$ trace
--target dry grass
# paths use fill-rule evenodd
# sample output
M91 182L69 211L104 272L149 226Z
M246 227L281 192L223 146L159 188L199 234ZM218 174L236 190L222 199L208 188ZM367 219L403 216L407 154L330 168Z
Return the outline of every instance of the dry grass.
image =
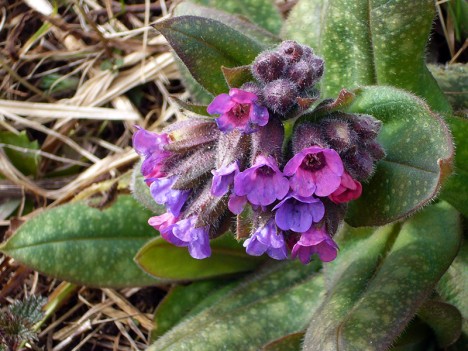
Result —
M4 239L20 223L42 209L65 203L97 181L117 178L130 169L138 158L130 146L133 125L137 124L151 130L156 130L181 117L178 109L168 97L173 94L185 100L188 96L182 88L174 61L163 38L152 27L152 23L170 15L175 2L171 0L139 0L125 1L125 8L117 0L80 0L58 1L61 5L53 9L51 0L0 0L0 131L9 131L17 134L25 130L30 138L39 142L37 153L41 156L37 175L33 177L24 175L6 156L5 151L16 146L0 144L0 205L8 199L13 206L17 206L15 218L0 216L0 240ZM48 320L40 326L40 341L29 348L49 350L145 350L152 325L152 312L166 291L160 288L128 289L117 291L106 289L91 289L53 280L16 263L10 258L0 256L0 303L4 304L34 294L46 296L52 301L59 295L64 305L49 305L47 311ZM457 48L453 40L453 27L441 21L452 59L456 60L466 48L466 44ZM285 13L296 1L277 0L277 4ZM16 147L16 151L33 152L30 150Z

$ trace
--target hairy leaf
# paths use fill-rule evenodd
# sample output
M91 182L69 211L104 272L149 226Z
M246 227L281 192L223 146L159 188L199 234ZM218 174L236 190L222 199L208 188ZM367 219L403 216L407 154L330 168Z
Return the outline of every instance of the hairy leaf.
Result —
M355 91L357 97L347 111L354 113L370 114L383 122L383 127L377 139L386 151L386 157L377 164L376 172L370 180L363 188L363 195L357 200L352 202L349 207L347 222L354 226L380 225L403 218L418 210L436 196L443 182L451 172L453 155L454 151L450 134L443 120L431 111L423 101L408 93L398 89L387 87L366 87Z
M353 247L343 247L343 252L332 265L337 265L332 271L334 283L327 298L313 317L305 338L305 351L318 350L383 350L389 348L415 314L423 302L431 293L435 285L456 256L461 240L460 218L456 210L446 203L442 202L428 207L402 224L382 228L367 239L355 244L355 259L352 258ZM380 261L370 259L382 252L381 246L374 246L380 240L384 240L389 248L388 253L382 255ZM389 240L381 237L386 228L393 228ZM363 271L359 272L361 266Z
M325 58L325 74L322 83L322 91L325 97L333 97L343 88L352 88L364 85L390 85L407 90L425 99L434 111L448 114L452 109L425 64L425 50L435 13L435 5L433 0L416 0L412 1L400 0L391 1L385 0L303 0L296 6L300 8L292 13L294 21L301 23L300 27L288 24L285 34L292 38L303 39L304 43L317 48L317 38L321 38L317 52ZM315 33L305 35L296 33L308 27ZM322 10L321 15L317 12L313 15L304 9ZM321 24L317 25L318 20Z
M108 287L120 287L153 285L159 281L144 273L132 260L139 248L155 235L155 230L146 223L152 213L142 208L130 195L121 195L111 207L101 210L87 206L84 202L72 203L45 211L23 224L9 240L0 246L0 251L33 269L53 277L87 286Z
M446 120L452 132L455 144L455 169L453 173L444 184L441 192L440 197L451 204L467 217L468 217L468 137L468 117L449 116Z
M257 350L267 343L285 335L303 330L311 315L323 296L323 280L321 275L314 272L319 268L318 264L303 266L297 262L289 262L274 265L252 276L240 284L228 294L208 308L177 326L161 338L147 350L149 351L164 350L201 350L205 351L230 350Z
M193 16L180 16L156 23L155 28L164 35L173 49L189 70L194 78L209 92L216 95L227 91L228 87L225 81L220 66L233 67L250 64L258 54L265 48L263 44L252 39L230 27L220 22L211 19Z

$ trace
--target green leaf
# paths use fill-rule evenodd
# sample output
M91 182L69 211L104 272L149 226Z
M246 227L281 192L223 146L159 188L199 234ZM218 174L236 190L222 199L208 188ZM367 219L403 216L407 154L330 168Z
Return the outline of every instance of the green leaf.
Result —
M210 116L207 111L207 105L203 105L188 103L190 102L183 101L176 97L172 96L171 95L170 99L181 108L194 113L198 115L206 116Z
M226 67L222 67L222 71L225 79L227 83L230 88L240 88L243 84L254 80L249 66L243 66L239 67L230 68Z
M461 334L462 322L462 317L460 311L452 305L442 301L434 300L429 300L423 304L418 312L418 316L432 328L437 338L439 347L445 348L454 343L458 340Z
M279 10L274 6L273 1L269 0L189 0L189 1L211 8L215 8L230 13L244 16L256 24L273 33L278 34L282 25L282 19Z
M442 297L446 301L457 307L460 311L465 319L468 319L468 241L465 240L457 256L452 264L442 278L437 287L437 291Z
M329 291L328 297L313 317L305 338L304 350L384 350L389 348L400 334L425 300L432 292L435 285L450 265L457 253L461 239L461 225L459 216L456 210L446 203L442 202L428 207L402 224L396 224L381 228L368 238L354 244L354 248L345 246L335 262L336 267L332 271L332 287ZM383 242L388 248L382 251ZM377 259L382 252L381 258Z
M301 349L302 341L304 336L304 332L298 332L300 333L295 333L287 335L274 341L267 344L262 347L261 351L297 351Z
M321 274L315 273L321 264L316 262L305 267L298 262L277 263L245 280L221 299L205 310L178 325L151 346L147 351L168 350L201 350L205 351L232 350L257 350L263 345L280 337L303 330L309 320L312 313L323 297L323 280Z
M434 0L397 1L379 0L337 0L333 1L303 0L298 6L305 9L323 10L321 14L317 13L313 15L303 10L294 14L293 20L302 24L298 26L289 28L285 32L292 38L303 38L306 44L317 47L317 38L320 38L320 46L317 51L325 58L325 74L322 83L322 91L325 97L333 97L343 88L349 89L364 85L390 85L410 91L426 100L433 110L443 113L449 114L452 109L425 64L425 49L435 14ZM310 28L314 33L306 36L295 34L303 28ZM316 23L320 19L320 28Z
M0 131L0 149L4 150L11 163L21 172L25 175L36 175L40 159L38 152L39 146L37 141L30 141L25 131L21 131L18 135L8 131Z
M364 226L379 225L400 219L413 213L433 199L439 190L442 183L451 172L453 149L450 133L442 119L431 111L423 101L408 93L398 89L387 87L365 87L356 91L356 97L352 105L348 108L348 112L369 114L383 122L383 127L377 139L386 151L387 156L377 164L376 172L367 184L363 186L363 195L357 200L352 202L349 207L347 222L354 226Z
M285 22L281 31L281 37L287 39L291 39L309 46L313 49L319 49L320 45L321 19L322 14L327 12L324 11L328 5L328 0L299 0L297 4L294 6Z
M205 7L189 2L183 2L175 8L174 15L177 16L195 16L214 20L222 23L250 38L255 41L261 43L266 46L273 46L277 44L281 41L279 37L253 23L246 18L238 15L240 13L231 12L231 14L224 12L222 8Z
M155 327L151 333L151 340L154 341L165 333L187 316L188 313L201 301L214 290L223 286L227 282L220 280L210 280L206 281L194 282L186 286L181 285L173 287L159 304L155 312L154 319Z
M18 207L21 203L21 199L11 199L7 198L5 199L0 201L0 221L2 221L8 218Z
M432 337L431 333L431 329L418 318L416 318L410 321L409 325L405 329L402 334L398 337L390 351L429 351L435 348L429 348L429 344L433 342L427 339Z
M468 118L464 117L450 116L446 120L451 130L454 139L456 152L455 157L455 169L453 173L444 184L441 192L440 197L455 207L468 218L468 162Z
M442 65L428 65L429 70L437 81L443 92L455 111L459 110L468 109L468 92L466 83L468 80L468 64L464 64L456 63L458 64ZM466 3L467 7L468 3Z
M139 248L155 235L154 229L147 224L150 212L141 208L135 200L129 195L120 195L112 206L103 210L90 207L82 202L68 204L42 212L22 225L8 241L0 246L0 251L31 268L50 276L83 285L101 287L121 287L154 285L159 281L142 272L133 261L133 257Z
M216 95L227 91L228 87L221 71L221 66L230 67L235 67L250 64L260 52L264 49L264 45L250 38L230 27L220 22L211 19L193 16L180 16L156 23L155 28L166 38L173 49L189 70L194 78L209 92Z
M140 171L141 167L142 161L139 161L134 167L132 171L132 175L130 185L130 189L134 198L142 205L147 209L151 210L154 214L158 215L162 214L166 211L164 206L159 204L155 202L151 194L148 186L145 182L144 178Z
M244 249L241 244L236 241L230 233L227 233L221 237L210 242L212 250L211 256L205 259L199 260L192 258L185 247L178 247L171 244L160 238L155 238L142 247L137 254L135 259L142 269L148 273L156 277L177 280L196 280L249 271L257 267L265 259L252 256L246 254Z

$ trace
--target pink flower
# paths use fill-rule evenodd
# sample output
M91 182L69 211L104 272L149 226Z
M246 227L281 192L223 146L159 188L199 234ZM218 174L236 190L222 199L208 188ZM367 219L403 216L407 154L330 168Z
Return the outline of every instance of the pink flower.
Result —
M215 97L215 98L208 107L207 110L209 114L221 114L217 119L216 117L216 122L220 130L224 132L228 132L237 129L245 133L251 133L255 131L257 126L264 126L268 123L269 117L268 110L264 107L257 104L258 96L252 93L235 88L231 88L228 94L221 94Z
M343 163L338 153L334 150L315 146L305 148L288 161L283 170L284 175L290 176L290 185L293 191L300 196L304 197L308 197L314 194L321 197L328 196L338 189L341 183L341 177L344 171Z
M336 258L338 247L331 237L327 233L324 227L318 229L314 225L310 229L302 234L299 240L294 246L291 253L292 258L298 257L303 264L309 263L313 254L317 254L322 261L327 262L332 261Z
M341 183L337 190L334 191L329 197L330 200L337 204L342 203L348 202L359 198L362 192L362 186L360 182L354 179L346 172L344 172L341 178Z

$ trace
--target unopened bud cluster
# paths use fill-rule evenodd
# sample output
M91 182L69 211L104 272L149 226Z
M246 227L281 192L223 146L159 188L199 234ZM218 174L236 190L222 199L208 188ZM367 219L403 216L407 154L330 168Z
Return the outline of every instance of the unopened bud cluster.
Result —
M298 100L310 97L315 97L316 93L312 87L319 81L323 74L324 68L324 62L320 57L316 56L310 48L293 41L285 41L275 48L275 49L263 52L256 58L251 67L252 74L256 81L245 84L241 89L255 93L266 108L275 114L283 116L289 111L295 107L299 107Z
M317 122L300 119L287 141L282 120L289 118L299 98L306 98L323 72L323 61L312 53L310 48L288 40L273 50L260 54L252 65L252 72L256 80L217 96L207 108L208 113L218 115L217 119L195 118L173 124L158 135L139 128L133 139L135 149L143 158L141 170L155 202L165 205L167 213L150 218L149 223L160 232L162 237L176 246L186 247L194 258L201 259L211 255L210 240L231 229L239 239L246 239L244 245L249 255L267 254L274 259L297 258L307 264L315 253L322 261L332 261L337 255L337 246L332 238L344 217L348 202L360 197L362 190L361 182L371 176L375 163L386 155L376 139L382 124L371 116L332 111Z

